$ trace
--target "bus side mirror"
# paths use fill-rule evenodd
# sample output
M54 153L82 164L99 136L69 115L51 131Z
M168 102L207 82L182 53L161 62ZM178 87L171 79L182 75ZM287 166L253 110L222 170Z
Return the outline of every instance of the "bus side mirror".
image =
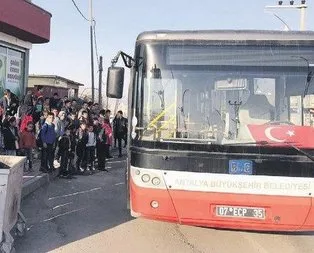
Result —
M107 97L112 98L120 99L123 95L124 77L124 68L120 67L110 67L108 68L107 79Z

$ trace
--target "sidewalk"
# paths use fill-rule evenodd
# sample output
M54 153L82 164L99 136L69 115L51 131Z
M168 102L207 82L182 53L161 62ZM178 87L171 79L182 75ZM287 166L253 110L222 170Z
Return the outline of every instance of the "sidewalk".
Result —
M35 171L31 172L24 173L23 178L22 199L26 197L33 192L50 181L57 177L58 173L58 169L57 169L51 174L43 173L39 171L40 167L40 160L36 159L34 159L33 170Z
M50 174L39 172L40 166L40 160L38 159L34 159L33 168L33 172L24 173L23 178L22 199L27 197L30 194L35 191L42 186L48 183L56 178L59 172L58 168ZM118 156L118 150L117 148L112 148L111 150L111 154L116 158L114 159L119 159ZM126 156L125 152L125 148L124 151L124 157Z

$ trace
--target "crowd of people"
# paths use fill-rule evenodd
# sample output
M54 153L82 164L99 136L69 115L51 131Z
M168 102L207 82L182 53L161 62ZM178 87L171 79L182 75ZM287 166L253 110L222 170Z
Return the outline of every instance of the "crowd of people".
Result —
M75 174L89 174L97 169L107 171L105 164L107 159L111 159L111 148L118 143L119 157L122 157L122 140L125 147L127 143L127 118L124 117L122 111L118 111L113 120L111 120L111 111L108 109L102 109L99 104L88 101L83 101L75 99L70 99L66 96L62 98L58 97L58 93L54 93L52 97L44 97L42 87L38 87L36 92L28 91L22 101L9 90L5 90L4 95L0 102L1 134L2 147L6 155L22 155L27 157L24 169L26 171L33 171L33 155L37 150L40 154L41 164L40 171L47 173L51 173L55 168L55 164L60 164L59 175L61 177L71 178Z

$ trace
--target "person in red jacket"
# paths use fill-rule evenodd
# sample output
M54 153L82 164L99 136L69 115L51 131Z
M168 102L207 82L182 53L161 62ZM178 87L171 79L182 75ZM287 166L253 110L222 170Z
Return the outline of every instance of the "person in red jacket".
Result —
M105 133L106 139L105 152L105 156L108 160L109 159L113 158L110 153L110 146L112 145L113 141L113 132L112 127L110 121L110 117L111 111L106 109L104 117L104 122L102 127L103 127Z
M26 157L27 157L26 161L24 165L24 170L25 172L29 171L29 172L33 171L32 164L33 166L33 149L36 148L36 138L34 132L34 125L32 122L28 122L26 127L25 130L26 131L21 132L20 137L20 149L23 149L24 152ZM26 167L28 162L28 170Z

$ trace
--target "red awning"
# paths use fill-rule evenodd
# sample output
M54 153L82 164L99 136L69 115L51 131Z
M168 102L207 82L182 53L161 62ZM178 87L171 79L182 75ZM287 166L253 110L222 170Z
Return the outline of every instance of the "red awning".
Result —
M27 1L23 0L1 0L0 17L0 32L6 33L6 34L14 36L22 40L27 41L33 43L45 43L49 42L50 38L50 28L51 14L43 9Z

